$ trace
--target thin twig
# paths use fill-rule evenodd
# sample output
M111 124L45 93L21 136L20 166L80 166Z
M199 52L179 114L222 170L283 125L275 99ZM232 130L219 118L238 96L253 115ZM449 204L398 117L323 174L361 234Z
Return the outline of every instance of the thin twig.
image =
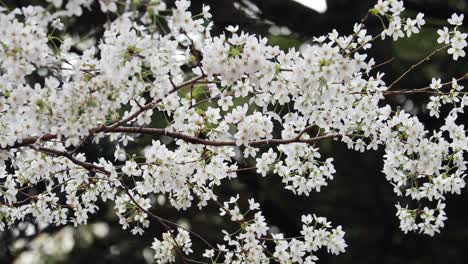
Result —
M414 69L423 63L429 60L430 60L431 57L437 53L445 49L451 45L446 45L442 47L435 50L431 53L425 57L415 64L414 64L404 72L401 76L388 86L388 90L389 90L396 84L401 80Z

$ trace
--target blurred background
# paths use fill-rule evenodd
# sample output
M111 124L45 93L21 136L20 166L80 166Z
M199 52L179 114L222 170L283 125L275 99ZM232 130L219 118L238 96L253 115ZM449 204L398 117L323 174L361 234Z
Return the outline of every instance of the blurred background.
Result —
M312 212L326 217L336 225L343 225L348 245L346 253L338 256L319 254L320 263L411 263L468 263L468 213L466 209L468 198L466 189L460 196L450 196L446 202L448 219L442 233L432 237L416 234L404 235L398 228L395 205L398 201L405 205L405 200L398 200L382 173L382 150L367 152L363 154L349 151L341 144L326 140L319 145L324 157L334 157L337 172L333 181L319 193L313 193L308 197L299 197L284 189L279 177L273 175L263 178L250 171L240 172L238 178L218 191L221 201L238 192L246 203L246 198L255 198L261 205L266 218L271 225L290 236L297 235L301 228L300 215ZM154 237L159 237L163 231L157 223L153 223L143 236L134 236L121 229L113 212L112 206L102 204L102 209L89 221L89 225L76 228L70 226L59 228L50 227L37 233L34 222L20 224L8 231L0 233L0 263L152 263L153 253L149 248ZM354 23L359 21L376 2L369 0L217 0L203 1L193 0L193 13L197 14L203 3L211 6L217 33L229 25L239 25L242 30L268 37L272 45L277 45L286 50L293 47L299 49L314 37L327 33L334 29L341 33L351 34ZM406 0L405 5L410 16L424 11L427 23L420 35L395 42L378 40L370 53L378 63L395 58L391 63L382 67L387 83L391 83L410 66L430 53L436 46L436 30L446 23L446 19L453 13L468 13L468 2L461 0ZM217 207L211 206L201 212L194 208L181 213L165 204L164 197L153 197L157 214L185 225L214 243L221 241L220 230L232 228L225 220L219 217ZM445 54L441 53L400 82L399 89L413 89L427 86L433 76L444 79L465 74L468 70L467 59L455 63ZM426 124L429 129L440 127L440 120L427 119L428 114L424 106L428 99L426 95L392 97L386 102L419 116ZM81 35L105 23L108 17L100 12L96 0L94 11L85 11L84 15L75 21L72 30ZM89 143L85 148L89 159L101 156L112 158L114 150L112 146L104 144L98 146ZM370 18L366 25L373 35L379 32L381 25L377 18ZM130 152L138 152L151 138L145 138L130 146ZM44 1L3 1L10 6L20 6ZM204 246L194 239L195 250ZM246 168L253 160L244 160ZM156 116L153 125L159 125Z

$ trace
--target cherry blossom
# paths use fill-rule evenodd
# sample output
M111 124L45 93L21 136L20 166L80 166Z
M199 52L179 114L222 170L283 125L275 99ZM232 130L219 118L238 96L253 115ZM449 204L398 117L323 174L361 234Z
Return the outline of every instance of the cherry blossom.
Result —
M92 0L69 1L51 0L54 9L32 6L12 10L0 9L0 191L0 231L32 217L42 229L51 225L84 225L99 209L101 202L111 203L122 227L134 235L142 235L149 225L161 225L165 232L153 240L155 263L174 263L178 258L195 259L204 263L316 263L318 249L336 255L346 252L345 227L332 225L326 218L304 212L298 236L290 238L272 229L261 211L262 205L250 197L234 197L224 202L218 194L220 186L228 183L243 170L252 170L262 177L280 177L285 189L299 196L321 191L334 181L334 158L321 152L319 141L330 140L358 152L384 150L382 171L400 200L395 209L403 233L414 231L432 236L442 231L447 217L445 210L447 195L460 194L465 185L466 165L464 158L468 149L466 130L459 117L468 103L462 83L468 76L454 76L447 80L435 75L425 88L395 89L402 79L437 53L445 50L455 61L465 56L467 34L462 32L463 15L454 14L433 38L438 47L392 82L386 83L377 63L368 52L379 39L394 41L420 33L425 23L424 14L419 13L414 17L405 17L403 0L379 0L348 36L336 30L316 38L299 50L292 48L286 51L269 44L267 38L245 32L237 26L229 26L220 35L213 35L210 8L204 5L200 14L192 14L191 1L179 0L171 10L163 2L99 0L99 8L113 17L103 30L102 37L78 54L72 51L79 43L66 34L69 18L82 15L84 8L92 8ZM154 197L163 197L176 211L195 207L203 211L209 204L217 205L223 218L238 226L237 230L219 230L225 244L213 245L203 239L206 249L202 252L193 252L191 240L201 239L198 234L159 215ZM444 125L434 130L427 129L418 117L388 104L386 98L401 94L430 94L426 107L429 117L440 118ZM88 144L99 144L104 140L110 144L115 157L91 159L82 148ZM129 142L142 140L144 134L152 136L152 142L138 153L128 154ZM366 19L375 15L384 25L375 37L366 29ZM168 26L156 25L155 16L160 11ZM164 127L154 127L153 120L164 116ZM244 167L243 158L252 158L253 167ZM43 187L39 193L29 191L39 185Z

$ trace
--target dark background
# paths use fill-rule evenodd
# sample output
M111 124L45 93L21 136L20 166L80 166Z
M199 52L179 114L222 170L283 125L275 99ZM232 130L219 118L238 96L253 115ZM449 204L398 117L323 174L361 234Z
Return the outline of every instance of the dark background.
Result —
M326 217L336 225L342 225L346 232L347 252L338 256L319 254L319 263L468 263L468 216L466 209L468 198L465 189L461 196L448 196L446 227L433 237L417 234L403 234L398 227L395 205L398 201L405 205L405 200L398 200L382 172L382 150L367 152L363 154L347 150L343 144L329 141L320 144L323 157L334 157L337 172L333 181L319 193L313 193L308 197L296 196L284 189L279 177L274 175L263 178L251 172L242 172L236 180L220 189L217 193L226 198L238 192L245 199L253 197L259 202L269 223L288 235L297 235L301 228L300 215L312 212ZM192 1L195 15L203 3L211 5L215 23L215 31L220 32L226 25L239 25L242 30L267 36L271 39L271 43L286 49L299 46L313 38L336 29L341 33L351 33L353 24L361 19L376 1L362 0L327 0L328 10L321 14L288 0L254 0L260 11L255 19L235 7L232 0L212 0L208 1ZM159 237L163 231L157 223L152 223L150 228L142 237L130 235L127 231L122 230L112 212L112 206L104 206L100 213L91 219L90 223L104 221L110 228L108 236L104 238L87 238L85 226L74 233L75 246L69 254L55 255L45 255L46 263L146 263L141 250L150 246L154 237ZM404 2L407 9L406 14L413 15L420 11L425 13L427 24L420 35L396 42L378 40L370 53L379 63L392 58L397 59L380 69L386 73L384 79L390 84L410 66L434 50L437 36L435 32L453 12L466 13L468 3L461 1L408 0ZM220 241L219 230L232 227L219 217L217 207L211 205L202 211L191 209L183 213L164 206L155 206L156 213L173 221L188 220L193 230L213 242ZM455 64L447 54L436 55L429 63L416 70L401 82L398 89L409 89L427 86L433 77L449 78L466 74L468 67L465 58ZM440 127L440 120L429 120L423 106L428 96L403 96L389 99L387 103L404 108L420 117L429 129ZM20 238L32 242L38 235L26 236L22 231L18 237L11 232L0 233L0 263L9 263L30 246L17 250L13 248L13 242ZM108 16L101 14L98 7L91 12L87 10L72 29L79 35L106 22ZM86 146L89 158L103 156L112 157L113 149L108 145L97 146L90 144ZM293 34L272 37L268 31L271 24L288 27ZM370 18L367 23L370 32L375 35L380 29L380 24L376 18ZM32 1L5 1L9 5L24 5ZM134 151L140 150L143 144L134 144L129 147ZM51 228L44 230L52 236L60 230ZM203 246L194 239L195 248ZM243 3L239 3L244 9L249 7ZM246 166L252 161L246 160Z

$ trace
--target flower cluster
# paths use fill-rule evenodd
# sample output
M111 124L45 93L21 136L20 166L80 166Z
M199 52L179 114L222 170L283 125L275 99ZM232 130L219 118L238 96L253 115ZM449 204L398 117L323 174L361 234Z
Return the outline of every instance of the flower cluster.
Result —
M421 27L425 24L424 15L423 13L419 13L414 19L410 18L403 18L399 15L405 10L403 1L393 0L388 1L384 0L379 0L378 2L371 11L372 12L377 15L388 19L389 24L387 28L383 31L381 35L383 39L387 36L391 36L395 41L401 38L405 37L405 32L408 38L413 34L416 34L420 32Z
M192 244L189 234L185 229L179 228L176 236L170 231L163 233L163 240L161 241L155 238L151 248L155 250L155 259L156 263L170 263L175 262L175 256L174 252L178 250L182 250L185 254L189 254L193 252L191 248Z
M317 160L321 155L318 150L318 149L310 147L302 143L293 144L280 146L280 150L286 155L284 165L281 161L276 167L279 175L283 178L283 182L286 183L286 189L290 189L295 193L299 195L303 194L307 195L314 190L320 192L321 188L327 185L326 179L332 180L335 172L333 164L333 158L329 158L322 162Z
M445 208L445 204L439 201L436 209L429 209L428 207L424 207L424 209L413 209L403 208L398 204L396 205L397 209L397 215L400 221L400 228L405 234L409 231L418 230L432 236L437 232L440 232L440 228L444 228L444 222L447 218L443 209ZM417 224L415 220L418 214L423 221ZM435 212L437 212L437 216L433 216Z
M302 216L302 227L301 236L290 238L285 237L283 233L271 233L265 218L260 211L259 204L252 199L248 199L249 205L249 210L242 214L238 205L238 197L233 197L227 202L225 202L221 208L221 215L231 215L231 221L238 222L241 228L235 232L230 232L223 230L225 244L206 250L204 256L214 262L224 261L222 263L269 263L273 261L277 263L315 263L318 259L315 253L324 246L328 252L334 254L339 254L345 251L347 246L343 238L345 234L340 226L333 228L326 218L308 215ZM274 250L270 251L263 250L270 247ZM245 218L249 215L253 215L250 220Z
M437 40L438 43L442 43L450 46L447 53L453 55L453 60L458 60L459 57L465 57L466 53L465 53L464 49L467 45L466 39L468 34L459 32L459 27L462 26L464 15L453 14L451 18L447 19L449 24L454 27L450 32L447 27L442 27L444 28L437 31L439 37Z

